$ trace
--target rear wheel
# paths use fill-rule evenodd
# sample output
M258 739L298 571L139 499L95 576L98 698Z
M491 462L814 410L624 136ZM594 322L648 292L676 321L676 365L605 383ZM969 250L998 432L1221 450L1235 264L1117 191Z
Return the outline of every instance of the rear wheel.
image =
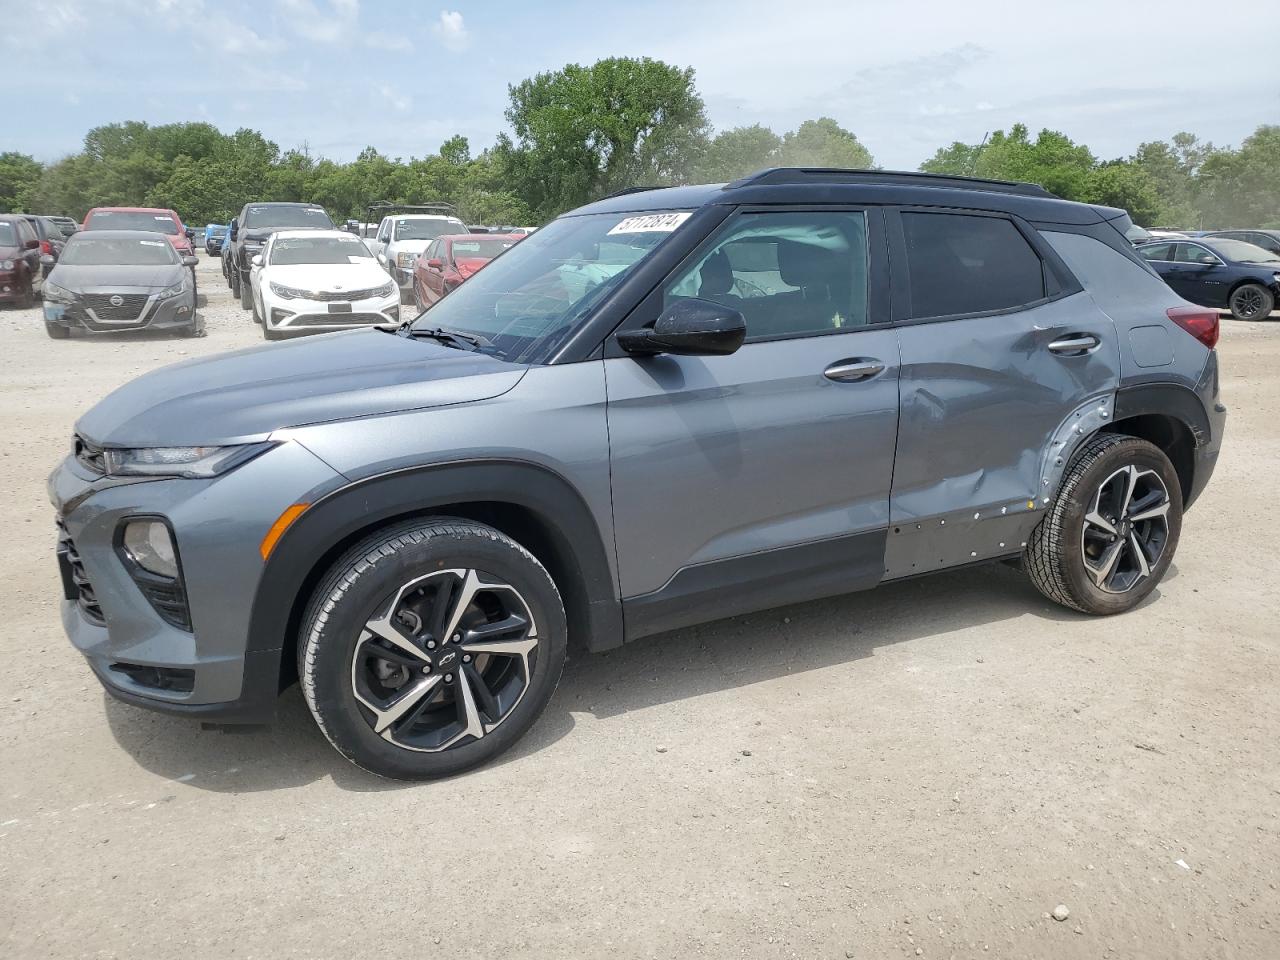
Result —
M565 660L567 625L559 592L546 570L527 550L497 530L474 522L444 518L406 522L370 537L337 562L311 599L300 636L299 669L305 699L319 726L336 749L357 765L382 776L416 780L451 775L490 760L511 746L531 727L552 696Z
M247 277L237 274L237 291L242 309L251 309L252 305L252 293L250 284Z
M228 280L230 288L234 297L239 298L241 295L241 289L239 272L233 268L231 268L228 275Z
M1171 562L1179 539L1182 509L1181 490L1176 472L1164 453L1146 440L1106 433L1087 442L1070 467L1055 500L1029 540L1024 555L1025 566L1038 589L1053 601L1086 613L1104 615L1124 612L1136 606L1157 586Z
M1271 291L1259 284L1248 283L1242 285L1232 292L1229 302L1229 308L1234 318L1240 320L1256 320L1266 318L1275 308L1275 298Z

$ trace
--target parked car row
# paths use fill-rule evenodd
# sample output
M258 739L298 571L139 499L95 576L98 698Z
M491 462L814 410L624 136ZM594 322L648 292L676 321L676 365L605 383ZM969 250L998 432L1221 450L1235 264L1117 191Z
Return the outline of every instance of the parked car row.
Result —
M1194 238L1154 238L1138 245L1137 251L1175 292L1190 301L1203 306L1229 310L1234 318L1241 320L1260 320L1270 315L1280 297L1280 252L1232 236L1247 231L1228 231Z

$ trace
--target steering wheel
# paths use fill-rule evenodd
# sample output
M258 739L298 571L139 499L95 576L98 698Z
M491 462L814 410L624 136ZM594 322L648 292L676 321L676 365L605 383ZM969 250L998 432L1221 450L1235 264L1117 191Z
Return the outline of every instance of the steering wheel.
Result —
M756 297L766 297L770 295L768 292L755 283L740 277L736 277L730 290L744 299Z

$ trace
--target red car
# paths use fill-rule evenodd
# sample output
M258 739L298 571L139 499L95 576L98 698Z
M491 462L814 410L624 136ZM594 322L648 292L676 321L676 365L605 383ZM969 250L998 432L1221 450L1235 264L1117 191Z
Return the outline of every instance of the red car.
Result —
M37 292L43 292L43 275L41 267L40 240L26 218L17 214L0 216L0 303L14 303L20 306L32 306Z
M504 251L524 237L517 234L460 234L442 236L435 239L415 262L413 274L413 287L415 302L419 309L425 309L438 301Z
M173 246L180 257L195 256L193 245L178 214L172 210L156 208L118 207L98 207L90 210L86 216L83 225L83 230L103 229L146 230L164 234Z

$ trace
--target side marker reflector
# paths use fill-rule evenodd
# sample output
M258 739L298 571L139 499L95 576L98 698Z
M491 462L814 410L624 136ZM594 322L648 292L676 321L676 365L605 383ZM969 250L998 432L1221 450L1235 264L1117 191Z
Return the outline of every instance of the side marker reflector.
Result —
M260 553L264 561L268 559L278 541L299 516L309 507L309 503L295 503L286 508L271 526L261 542L260 547Z

